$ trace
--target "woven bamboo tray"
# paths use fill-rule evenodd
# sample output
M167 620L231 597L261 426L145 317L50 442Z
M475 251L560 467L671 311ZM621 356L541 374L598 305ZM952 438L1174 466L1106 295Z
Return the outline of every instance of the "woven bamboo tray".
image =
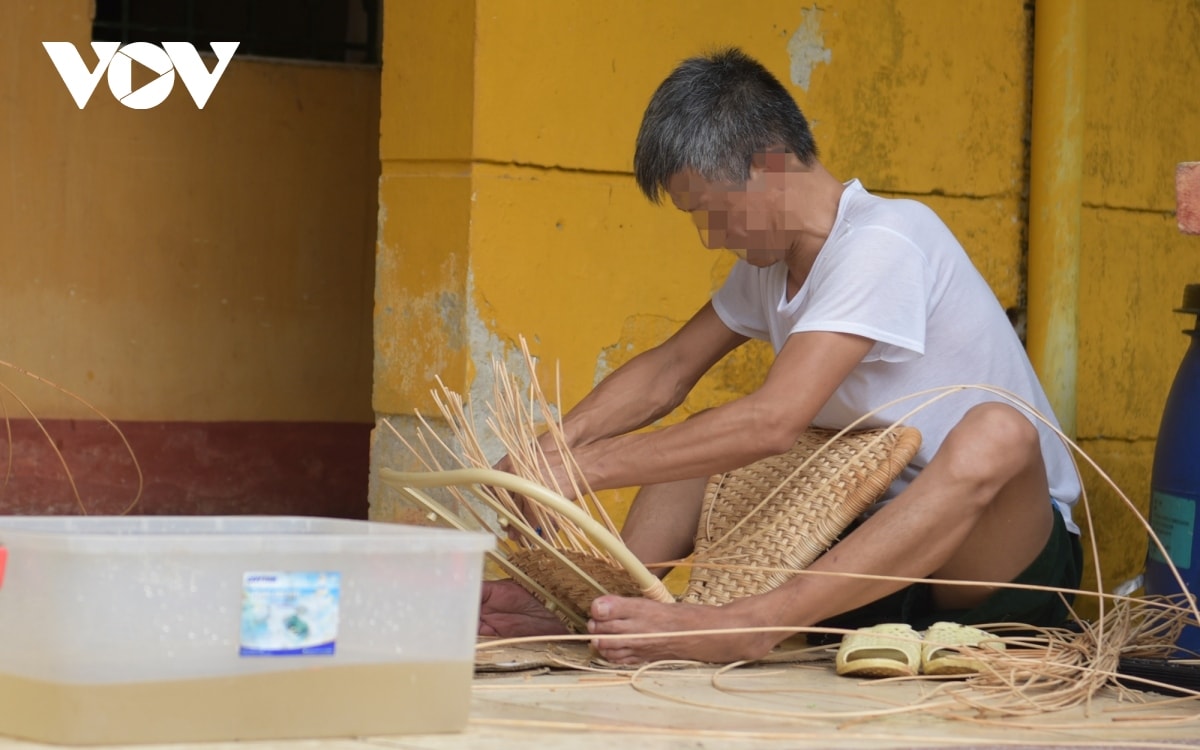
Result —
M810 428L790 451L711 478L707 487L691 560L693 566L687 589L680 600L691 603L718 604L774 589L822 555L857 517L884 494L890 484L917 452L922 437L916 428L901 427L841 434Z

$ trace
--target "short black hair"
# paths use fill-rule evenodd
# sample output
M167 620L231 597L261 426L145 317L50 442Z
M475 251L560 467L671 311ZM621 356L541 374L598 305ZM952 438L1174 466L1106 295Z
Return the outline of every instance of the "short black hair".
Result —
M807 121L787 89L761 64L737 48L724 48L709 54L686 59L659 85L646 109L637 138L634 160L635 177L641 190L653 203L659 203L670 177L689 167L708 181L742 182L748 179L752 155L782 146L806 164L812 164L818 152Z

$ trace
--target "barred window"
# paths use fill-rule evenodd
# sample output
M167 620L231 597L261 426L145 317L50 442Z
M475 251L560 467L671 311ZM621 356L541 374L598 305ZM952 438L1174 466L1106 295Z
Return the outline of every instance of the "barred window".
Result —
M237 54L242 55L353 63L378 63L381 0L176 0L168 3L157 0L96 0L92 40L103 41L159 43L165 41L190 42L203 51L211 41L240 41Z

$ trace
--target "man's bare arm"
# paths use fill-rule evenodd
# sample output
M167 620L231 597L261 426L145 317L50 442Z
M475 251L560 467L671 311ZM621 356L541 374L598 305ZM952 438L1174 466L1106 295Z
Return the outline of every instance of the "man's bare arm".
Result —
M840 384L869 351L873 343L870 339L850 334L826 332L794 333L780 352L763 385L752 394L703 413L687 421L654 432L623 435L593 441L573 453L590 485L595 489L642 485L698 477L736 468L788 450Z
M574 448L633 431L650 424L678 407L705 372L728 353L748 339L727 328L708 302L675 334L664 343L638 355L608 376L570 411L564 419L564 430L570 445Z

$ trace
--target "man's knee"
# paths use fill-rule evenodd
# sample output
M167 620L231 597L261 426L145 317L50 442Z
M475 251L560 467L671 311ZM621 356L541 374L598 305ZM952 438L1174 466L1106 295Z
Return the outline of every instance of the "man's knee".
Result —
M1017 407L1005 403L995 402L986 402L975 406L968 410L960 424L966 423L986 434L989 440L1009 448L1018 449L1030 449L1038 446L1039 434L1030 416Z
M946 438L940 450L953 473L962 479L990 484L998 482L1002 484L1035 463L1040 466L1041 461L1039 433L1029 417L1017 408L1004 403L988 402L971 408Z

